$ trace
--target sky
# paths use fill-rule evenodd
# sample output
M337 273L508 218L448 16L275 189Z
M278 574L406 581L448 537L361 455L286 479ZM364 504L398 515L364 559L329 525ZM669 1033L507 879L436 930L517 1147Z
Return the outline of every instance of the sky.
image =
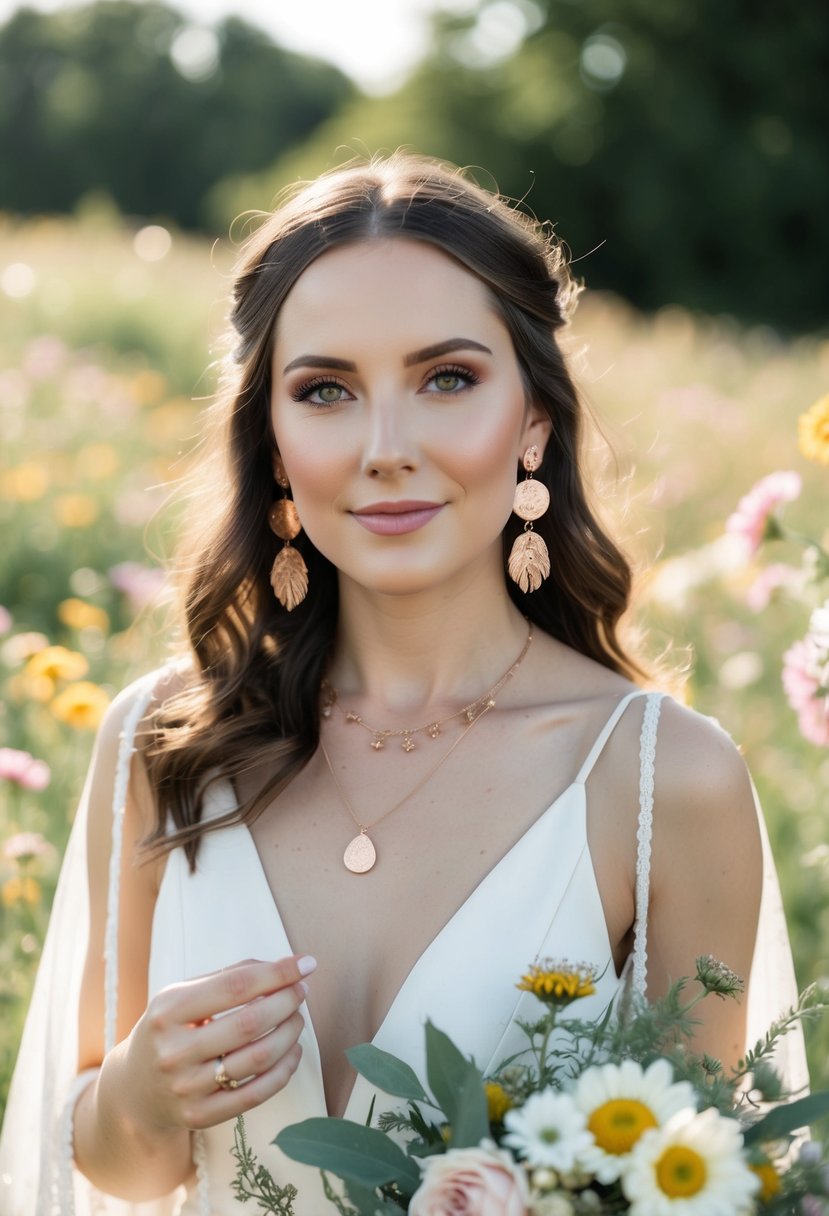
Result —
M172 6L181 9L196 24L212 24L230 14L238 15L267 30L276 41L290 48L328 58L353 77L366 91L381 93L393 89L422 55L426 45L428 13L437 8L466 11L474 7L474 0L167 0ZM65 0L27 0L27 6L47 12L74 7ZM23 6L16 0L0 0L0 22L4 22L14 11Z

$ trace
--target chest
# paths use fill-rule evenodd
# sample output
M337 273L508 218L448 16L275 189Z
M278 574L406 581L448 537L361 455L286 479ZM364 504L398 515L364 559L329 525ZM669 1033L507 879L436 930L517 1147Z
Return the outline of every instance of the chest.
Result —
M479 736L479 746L464 757L454 755L417 788L433 759L423 756L419 765L408 765L408 757L358 757L332 751L331 759L342 793L320 754L252 826L251 838L292 951L313 954L318 961L306 1005L318 1044L329 1111L341 1114L355 1077L344 1054L347 1047L374 1039L411 975L439 940L445 941L472 898L486 897L490 912L507 925L518 913L521 882L532 882L542 902L547 874L552 884L565 854L585 844L585 824L572 785L579 743L565 725L560 735L571 742L559 758L550 752L549 732L538 723L538 753L526 745L536 732L531 723L501 723ZM377 853L376 865L365 874L350 873L343 863L343 851L359 830L355 818L367 827ZM619 898L611 894L614 947L629 926L630 905L623 895L629 888L616 854ZM502 743L512 727L524 736L525 750L511 764ZM532 837L543 821L544 857L534 856Z

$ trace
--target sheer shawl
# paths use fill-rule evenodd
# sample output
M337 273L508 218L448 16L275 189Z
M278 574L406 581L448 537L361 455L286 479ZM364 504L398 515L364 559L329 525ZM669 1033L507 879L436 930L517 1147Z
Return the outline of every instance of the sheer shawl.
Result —
M94 755L64 859L40 966L17 1062L0 1143L0 1211L7 1216L174 1216L183 1199L183 1191L152 1203L131 1204L100 1194L72 1165L72 1123L74 1103L95 1071L77 1076L78 1006L89 928L86 844L90 800L97 782L108 779L113 810L112 846L105 953L107 1049L114 1043L117 990L118 883L121 827L135 733L162 673L154 672L125 689L112 708L121 714L121 734L114 774L103 774ZM764 876L760 920L749 987L747 1045L762 1037L772 1021L796 1003L797 993L792 958L777 878L762 814L754 792L763 843ZM802 1034L799 1027L781 1040L777 1063L790 1090L803 1090L808 1083ZM649 767L652 780L658 707L643 730L641 811L645 812ZM647 865L637 884L637 913L644 938L647 922Z

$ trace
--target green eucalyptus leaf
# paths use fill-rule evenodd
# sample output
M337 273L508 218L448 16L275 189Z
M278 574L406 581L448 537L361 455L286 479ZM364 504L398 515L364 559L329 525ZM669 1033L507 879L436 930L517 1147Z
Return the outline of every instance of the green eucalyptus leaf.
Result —
M345 1193L349 1202L355 1206L361 1216L401 1216L401 1208L391 1200L376 1195L373 1190L366 1188L351 1180L346 1180L344 1184Z
M345 1053L352 1066L372 1084L389 1095L413 1101L428 1101L428 1096L424 1091L414 1071L409 1065L392 1054L367 1043L350 1048Z
M427 1020L426 1027L426 1051L428 1080L435 1098L452 1129L451 1148L475 1147L489 1132L486 1095L482 1075L473 1062L465 1058L449 1037Z
M773 1108L761 1119L745 1131L744 1138L746 1146L779 1139L816 1121L829 1113L829 1091L821 1091L790 1103Z
M420 1173L415 1163L410 1160L398 1145L381 1132L346 1119L313 1117L284 1128L272 1142L289 1158L334 1174L346 1181L351 1181L370 1189L395 1181L406 1195L412 1194L420 1184Z

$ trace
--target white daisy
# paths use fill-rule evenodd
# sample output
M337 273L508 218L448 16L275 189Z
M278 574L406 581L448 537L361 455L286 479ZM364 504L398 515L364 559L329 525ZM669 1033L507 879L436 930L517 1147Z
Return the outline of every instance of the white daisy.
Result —
M586 1121L569 1094L560 1093L550 1088L531 1096L521 1108L508 1111L503 1119L508 1134L503 1137L502 1143L518 1152L532 1167L548 1167L555 1170L566 1171L573 1169L577 1157L591 1142L592 1138L585 1125Z
M756 1210L753 1201L761 1181L749 1168L744 1158L742 1133L736 1120L720 1115L716 1109L710 1108L698 1114L682 1111L661 1128L644 1132L627 1160L621 1180L623 1192L631 1202L630 1216L747 1216Z
M580 1076L573 1090L574 1101L585 1117L594 1142L578 1156L580 1165L605 1185L619 1178L631 1150L646 1130L663 1126L673 1115L684 1109L694 1110L696 1105L694 1090L688 1082L673 1082L673 1070L667 1060L657 1059L645 1071L640 1064L631 1060L591 1067Z

